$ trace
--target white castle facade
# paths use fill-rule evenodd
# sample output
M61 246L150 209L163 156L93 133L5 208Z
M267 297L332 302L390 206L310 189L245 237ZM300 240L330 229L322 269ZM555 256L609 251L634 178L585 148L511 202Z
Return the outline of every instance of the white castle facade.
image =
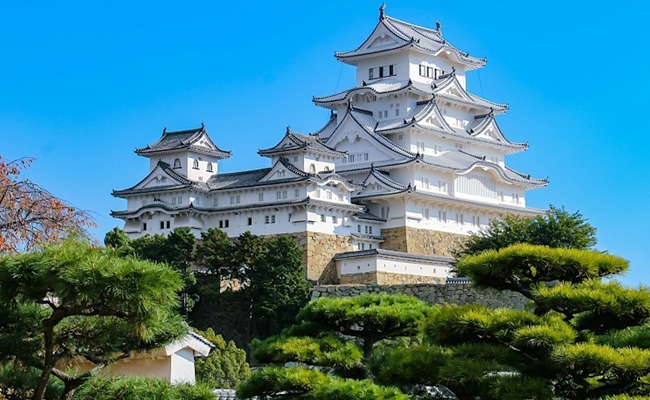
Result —
M158 141L135 152L150 159L150 173L132 188L112 192L114 196L127 199L127 209L111 213L125 222L124 229L132 239L148 234L167 234L176 227L190 227L197 235L210 228L219 228L232 237L247 231L257 235L292 235L305 251L306 278L327 283L402 283L442 281L449 275L450 249L467 234L506 214L535 215L542 211L526 207L526 191L546 186L547 182L513 170L506 165L506 155L525 151L528 144L509 142L495 120L509 109L507 105L495 103L471 94L466 88L466 74L485 65L486 60L460 51L443 39L439 23L435 30L417 26L386 16L382 5L378 24L357 50L335 54L337 59L356 68L356 87L333 95L313 98L316 105L330 110L330 119L316 133L300 134L288 130L274 147L257 152L270 160L270 168L220 174L217 165L232 155L215 144L204 128L164 133Z

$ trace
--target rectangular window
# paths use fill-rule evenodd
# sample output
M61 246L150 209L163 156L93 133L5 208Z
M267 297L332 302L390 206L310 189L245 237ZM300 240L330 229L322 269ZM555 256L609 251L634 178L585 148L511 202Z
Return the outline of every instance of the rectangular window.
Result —
M250 225L248 226L252 225L252 218L250 217L248 217L247 221L247 225Z
M394 76L395 74L395 65L390 65L389 68L389 74L390 76Z
M498 197L499 201L504 202L504 192L502 191L498 191Z
M164 221L160 221L160 229L164 229Z
M365 234L368 234L368 226L367 225L365 226L364 227Z
M147 223L143 223L143 231L146 231L147 229Z
M431 67L427 67L427 77L429 78L433 78L434 76L433 68Z
M514 204L519 204L519 195L515 193L513 193L512 196L512 200Z
M258 195L259 201L263 201L264 199L264 193L259 193Z
M365 243L361 243L361 244L360 247L361 245L361 250L365 250Z
M333 224L337 224L338 222L338 218L337 216L333 216L332 218L332 222Z
M328 190L326 193L327 193L327 198L328 200L332 200L332 192Z
M455 147L459 149L463 149L463 144L461 143L455 143Z
M224 227L223 220L219 220L219 228L222 229Z
M403 135L401 133L398 137L399 140L402 140L403 139Z
M172 205L176 205L177 199L176 197L172 197Z
M170 221L166 221L166 228L169 229L170 227Z
M371 226L369 226L368 232L371 236L373 233L373 227Z
M293 162L298 162L298 156L294 156L293 160L295 161Z
M288 195L288 191L287 190L283 190L282 193L282 198L285 199L286 199Z
M294 197L296 197L296 198L300 196L300 191L299 189L295 189L294 192Z
M276 221L276 217L275 215L271 215L271 222L273 225Z
M388 219L389 217L389 215L390 207L381 207L380 211L381 213L381 218L384 219Z
M400 115L400 111L399 108L396 108L395 111L395 116L399 116Z
M438 214L438 219L442 222L447 222L447 215L446 211L439 211Z
M326 215L321 215L321 222L326 222Z
M439 180L439 191L443 193L447 193L447 185L446 181L442 180Z
M379 68L379 75L380 79L382 77L384 77L384 68L386 68L382 66L380 67Z
M224 222L225 228L228 228L229 226L229 220L225 220Z
M417 141L417 145L418 151L422 154L424 154L425 150L425 143L422 141Z
M361 233L361 225L359 225L361 224L357 225L357 232L360 233Z
M216 198L213 198L213 206L218 206L218 198L214 197Z
M265 224L269 224L270 222L270 217L271 216L267 215L265 217Z
M369 71L369 79L374 79L374 68L370 68Z
M230 202L231 206L233 204L235 204L235 198L236 200L235 196L230 196Z
M430 186L429 179L424 177L422 179L422 184L423 188L429 190L430 188Z
M476 215L472 217L472 225L477 227L480 226L480 216L476 216Z
M420 65L419 68L419 72L420 76L426 76L426 67L424 65Z
M429 210L430 209L426 208L424 209L423 210L423 218L428 220L429 218Z
M281 191L277 191L276 194L276 199L281 199L282 197L282 193Z

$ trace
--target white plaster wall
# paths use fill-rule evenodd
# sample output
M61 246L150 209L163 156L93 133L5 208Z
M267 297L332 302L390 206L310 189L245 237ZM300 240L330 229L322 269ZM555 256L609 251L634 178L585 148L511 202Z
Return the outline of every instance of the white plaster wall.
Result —
M379 255L371 255L364 257L357 257L350 259L336 260L338 276L363 273L378 272L386 272L388 273L443 278L449 276L450 272L450 267L446 265L437 263L413 260L405 260Z
M196 381L195 377L194 356L193 350L186 348L178 351L171 355L171 367L170 380L172 384L179 384L183 383L190 384L194 384Z
M392 79L407 81L409 78L409 57L407 52L398 53L359 60L357 63L357 87L362 86L364 81L369 84L377 80L378 79L369 79L369 69L382 66L396 65L394 72L396 76L390 77ZM376 71L374 76L378 77L378 72Z
M419 76L419 65L423 64L424 65L439 69L445 72L451 72L453 66L456 70L456 75L459 81L464 88L466 87L465 71L465 67L461 64L452 61L444 57L428 55L413 51L410 54L410 78L415 81L430 83L432 80L428 78Z

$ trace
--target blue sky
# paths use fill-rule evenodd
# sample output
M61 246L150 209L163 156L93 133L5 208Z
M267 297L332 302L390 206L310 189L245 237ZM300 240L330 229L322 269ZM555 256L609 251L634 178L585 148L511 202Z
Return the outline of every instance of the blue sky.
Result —
M6 158L37 157L28 177L81 208L93 211L98 223L97 238L121 222L110 218L110 209L124 209L126 201L110 197L111 190L131 187L148 172L148 162L132 151L156 140L164 127L174 130L196 127L203 121L216 144L235 154L219 167L225 172L269 166L267 160L256 155L257 149L271 146L281 138L287 125L300 132L313 132L325 122L329 111L315 107L310 98L333 93L354 85L354 68L337 62L332 53L356 48L376 25L379 1L345 1L303 2L130 1L0 2L0 155ZM628 284L650 283L649 186L650 127L646 122L650 101L650 32L647 28L650 1L553 1L451 2L411 0L387 2L387 15L430 27L439 19L446 39L465 52L489 58L486 68L469 75L469 90L483 97L510 104L510 112L498 120L506 135L513 141L530 141L527 153L510 156L508 161L515 169L551 180L549 188L528 192L529 206L544 207L552 204L583 212L598 229L599 248L631 260L632 270L622 280Z

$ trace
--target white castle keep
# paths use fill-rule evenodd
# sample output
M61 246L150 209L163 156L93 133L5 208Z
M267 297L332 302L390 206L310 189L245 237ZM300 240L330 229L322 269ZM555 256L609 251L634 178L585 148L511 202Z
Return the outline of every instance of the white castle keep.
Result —
M128 199L127 210L111 212L113 216L125 221L124 231L133 239L147 234L167 234L176 227L190 227L197 235L210 228L220 228L232 238L246 231L259 235L289 235L295 237L303 250L307 279L327 283L410 283L444 281L449 275L450 249L467 234L506 214L535 215L542 211L526 207L526 190L547 186L548 181L513 170L506 165L506 155L525 151L528 144L509 142L495 121L509 106L492 102L466 91L466 72L483 67L487 61L458 50L443 38L440 25L433 29L417 26L387 16L382 5L377 26L356 50L334 54L339 61L356 67L356 87L331 95L312 99L316 105L330 110L329 120L315 133L301 134L288 130L274 147L257 152L271 161L269 168L220 174L217 165L232 154L217 147L204 127L176 132L164 132L158 141L135 152L150 159L150 174L130 189L113 191L113 196Z

